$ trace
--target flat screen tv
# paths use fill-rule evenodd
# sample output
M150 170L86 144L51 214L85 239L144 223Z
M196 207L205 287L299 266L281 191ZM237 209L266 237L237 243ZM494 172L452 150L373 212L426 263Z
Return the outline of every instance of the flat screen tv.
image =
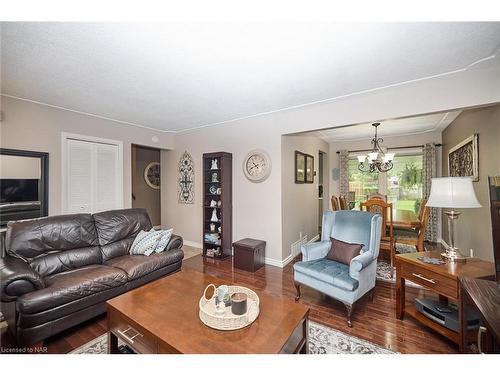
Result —
M3 204L13 203L28 202L34 202L39 201L39 179L0 179L0 203Z

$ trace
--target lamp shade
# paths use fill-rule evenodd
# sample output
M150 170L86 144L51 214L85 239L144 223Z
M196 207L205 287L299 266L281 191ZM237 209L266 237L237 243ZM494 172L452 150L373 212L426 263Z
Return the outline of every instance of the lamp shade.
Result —
M430 195L426 204L426 206L432 207L449 208L477 208L482 207L477 198L470 177L444 177L442 178L432 178Z

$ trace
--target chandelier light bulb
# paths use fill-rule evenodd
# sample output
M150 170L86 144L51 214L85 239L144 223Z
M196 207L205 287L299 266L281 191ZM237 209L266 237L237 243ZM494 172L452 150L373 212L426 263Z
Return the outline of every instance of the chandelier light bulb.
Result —
M371 152L368 154L368 158L372 161L376 160L378 156L378 152Z
M366 156L364 155L360 155L358 156L357 156L359 163L364 163L366 159Z

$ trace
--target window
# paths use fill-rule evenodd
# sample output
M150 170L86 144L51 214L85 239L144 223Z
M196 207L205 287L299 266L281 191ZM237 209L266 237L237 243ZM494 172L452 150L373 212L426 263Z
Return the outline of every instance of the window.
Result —
M123 208L123 177L122 146L121 142L63 134L63 209L65 213L91 213L114 209Z
M359 204L367 200L368 196L373 193L380 191L379 184L379 173L365 173L358 170L358 162L357 158L349 160L348 164L349 172L349 192L355 192L355 209L359 209Z
M393 169L387 172L387 190L388 202L393 203L393 207L398 210L405 210L412 211L417 215L422 197L422 179L423 157L421 153L417 155L404 155L396 156L393 162L394 166Z
M401 150L397 153L393 162L394 166L391 170L385 173L363 173L358 170L358 161L356 155L352 155L349 161L349 191L355 193L355 209L359 209L359 203L367 200L369 195L378 192L387 196L388 201L393 204L394 210L408 210L418 214L420 204L422 197L422 179L423 157L422 153L420 149L409 149L407 150Z

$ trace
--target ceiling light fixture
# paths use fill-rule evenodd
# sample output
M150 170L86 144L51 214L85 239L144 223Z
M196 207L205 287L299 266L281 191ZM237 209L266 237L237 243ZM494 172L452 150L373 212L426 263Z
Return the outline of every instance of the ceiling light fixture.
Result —
M383 139L378 137L377 133L377 129L380 123L373 123L372 126L375 127L375 135L371 142L373 146L372 150L366 155L358 155L358 169L362 172L370 173L378 171L379 172L387 172L393 168L393 161L395 154L393 153L384 153L380 145L383 143Z

